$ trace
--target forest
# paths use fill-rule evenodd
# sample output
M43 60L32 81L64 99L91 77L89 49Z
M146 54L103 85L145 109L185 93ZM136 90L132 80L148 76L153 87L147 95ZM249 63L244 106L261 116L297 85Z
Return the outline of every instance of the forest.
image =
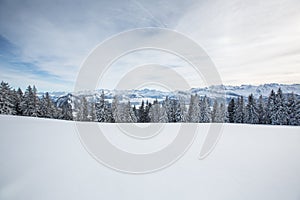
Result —
M114 96L111 102L107 100L103 91L98 95L95 94L92 99L84 95L76 96L71 94L55 99L46 92L39 96L35 86L28 86L24 92L20 88L14 89L7 83L2 81L0 87L0 114L36 117L66 120L83 121L110 123L148 123L150 122L157 123L231 123L262 124L277 125L287 125L300 126L300 102L294 93L284 94L280 88L276 91L271 90L267 99L262 96L256 99L251 93L246 100L241 96L222 101L205 96L200 96L196 94L191 95L189 99L185 99L178 97L169 98L168 96L162 101L155 100L152 102L142 100L140 105L132 105L130 101L123 102L118 95Z

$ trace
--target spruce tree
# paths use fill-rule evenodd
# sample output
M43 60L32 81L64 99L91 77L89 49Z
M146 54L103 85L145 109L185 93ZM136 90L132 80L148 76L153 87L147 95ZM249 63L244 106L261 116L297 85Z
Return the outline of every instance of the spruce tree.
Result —
M294 93L293 93L288 97L287 106L288 121L288 125L297 125L297 124L296 113L297 115L296 104L297 104L296 99Z
M257 102L257 106L258 120L258 124L265 124L266 122L266 114L265 107L262 95L261 94Z
M245 118L245 122L251 124L257 124L259 120L256 104L253 94L250 94L248 97L248 102L246 106L246 110L245 114L246 114Z
M146 108L145 109L143 118L145 119L145 122L150 122L149 112L151 108L152 105L147 99L146 104Z
M275 122L275 118L276 108L275 104L276 106L275 97L276 99L276 95L274 91L275 90L271 90L271 92L268 98L268 101L266 111L266 123L269 124L274 124Z
M137 118L138 122L144 123L146 121L145 116L145 110L144 101L142 100L141 104L138 110L138 117Z
M191 95L189 107L188 112L188 122L194 123L198 123L199 121L199 114L200 110L199 103L199 98L197 94L195 95Z
M210 120L211 112L210 114L209 100L207 96L204 96L199 103L200 110L199 115L200 122L205 123L209 123L211 119Z
M23 100L23 93L21 89L19 87L18 90L16 92L16 97L14 105L15 105L16 115L21 115L19 116L23 115L23 110L22 112L21 104Z
M13 101L11 94L11 89L8 83L2 81L0 85L0 114L11 114L9 115L15 114L14 108Z
M179 97L179 107L176 112L176 121L179 122L187 122L187 109L185 104L185 100L184 99Z
M236 121L235 118L235 112L236 108L234 99L232 98L229 103L228 106L227 111L228 109L228 119L229 123L234 123Z
M96 118L95 103L94 102L91 102L90 105L89 120L94 122L95 120L96 122Z
M237 104L235 111L235 123L244 123L245 119L245 108L243 96L239 96L241 97L238 97Z
M296 125L300 126L300 100L296 100L295 113L296 111L295 116L296 121L295 119L296 122Z
M68 94L65 99L61 102L60 103L59 107L60 113L58 118L60 119L69 120L73 120L74 116L73 118L72 100L72 94Z
M21 103L21 108L25 116L36 116L36 112L35 103L37 101L33 100L35 99L33 91L31 86L29 85L26 90L24 94L24 97L22 102Z
M175 114L174 116L174 105L171 104L175 102L171 102L171 101L167 95L163 103L164 104L162 104L166 111L168 118L168 122L174 122L175 119L174 118Z
M46 92L42 97L40 101L39 115L40 117L51 118L56 118L57 116L56 108L53 101L52 100L48 92Z
M98 99L95 105L95 109L96 117L98 122L112 122L112 113L110 109L109 105L107 101L105 101L105 97L104 92L103 90L100 96L100 99ZM118 98L116 95L114 98L114 109L117 109L116 104L118 104Z
M219 107L217 100L214 100L213 108L211 114L211 118L212 122L217 122L217 118L216 120L217 117L217 114Z
M286 103L284 98L283 95L281 88L279 88L276 95L275 100L275 111L274 122L273 120L272 124L279 125L287 125L288 121L288 115Z

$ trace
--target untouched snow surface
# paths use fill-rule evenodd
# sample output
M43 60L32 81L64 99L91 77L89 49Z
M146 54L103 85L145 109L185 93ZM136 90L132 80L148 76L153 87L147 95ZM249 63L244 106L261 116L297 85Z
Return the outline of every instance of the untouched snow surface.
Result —
M197 137L191 147L182 158L168 168L149 174L135 175L117 172L106 167L94 160L81 144L73 122L39 119L26 117L6 116L0 116L0 200L13 199L27 200L104 199L123 199L134 200L147 199L151 200L158 199L203 199L207 200L218 199L245 199L300 200L300 127L270 126L242 125L225 124L223 128L223 134L213 152L203 160L199 160L198 156L209 124L200 124ZM145 140L137 140L117 133L116 124L100 124L101 128L108 131L107 136L111 142L130 151L139 151L147 152L162 147L174 137L174 131L164 133L151 139L152 143ZM165 124L165 130L175 130L180 125L176 124Z

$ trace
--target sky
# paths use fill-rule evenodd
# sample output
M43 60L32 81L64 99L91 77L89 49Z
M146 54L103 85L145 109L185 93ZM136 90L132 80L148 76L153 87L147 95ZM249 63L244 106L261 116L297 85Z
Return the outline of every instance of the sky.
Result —
M76 1L0 0L0 80L9 82L11 86L25 88L29 85L36 85L39 91L72 91L78 74L83 62L92 51L101 43L111 37L122 32L137 28L152 27L164 28L174 30L190 38L203 48L214 64L224 84L229 85L277 83L291 84L300 82L300 0L254 0L250 1L238 0L225 1L221 0L160 0L156 1L140 0L114 0ZM135 67L151 63L166 65L180 74L187 80L191 87L202 87L205 83L204 79L195 74L193 67L176 56L159 51L143 50L123 57L110 66L103 79L99 82L99 87L113 89L124 76ZM171 78L157 71L156 80ZM145 79L146 74L139 79Z

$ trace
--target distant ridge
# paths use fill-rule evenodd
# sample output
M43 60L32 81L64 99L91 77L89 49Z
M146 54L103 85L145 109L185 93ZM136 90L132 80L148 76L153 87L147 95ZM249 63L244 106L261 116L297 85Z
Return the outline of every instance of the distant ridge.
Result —
M235 98L241 96L248 97L249 94L253 94L256 98L260 96L266 97L270 94L271 90L277 91L280 87L284 94L293 93L300 96L300 84L285 84L271 83L269 84L264 84L256 86L254 85L243 85L239 86L221 85L213 86L209 87L195 88L191 88L190 90L182 91L172 91L168 92L151 89L147 89L147 88L139 90L134 89L130 90L114 90L104 89L105 98L110 101L115 95L119 95L122 100L126 101L130 100L134 104L139 104L143 100L147 100L151 102L157 99L159 101L163 100L167 96L171 98L176 98L180 97L185 98L189 98L191 94L197 94L201 96L205 95L213 98L219 95L219 92L225 92L226 98ZM74 96L83 96L81 95L90 96L99 96L103 89L99 89L94 91L70 92ZM68 94L69 92L50 92L49 94L55 99L57 99ZM44 93L39 93L40 96Z

